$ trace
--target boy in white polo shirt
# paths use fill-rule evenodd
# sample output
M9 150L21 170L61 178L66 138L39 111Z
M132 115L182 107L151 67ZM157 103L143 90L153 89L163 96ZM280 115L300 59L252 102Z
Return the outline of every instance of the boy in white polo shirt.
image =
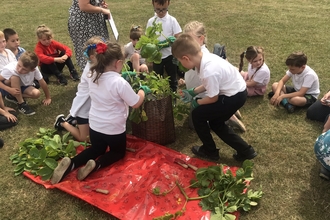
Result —
M243 161L246 159L252 159L258 155L252 147L245 142L240 136L234 133L232 129L225 124L225 123L237 110L243 106L246 100L247 96L246 84L237 69L227 61L214 54L202 52L200 46L194 38L188 34L181 34L172 45L172 53L181 63L185 67L189 69L195 68L203 85L183 91L182 97L187 100L191 95L193 108L192 115L193 122L196 132L204 145L200 146L195 146L191 149L193 153L199 156L214 160L219 160L219 151L216 147L215 143L210 132L210 128L227 144L238 152L232 156L239 161ZM192 98L199 94L206 91L206 96L202 98Z
M182 30L179 24L176 19L172 16L168 14L168 8L171 0L152 0L152 2L155 14L153 17L148 20L147 24L147 28L150 27L156 18L156 23L162 23L162 32L158 39L160 41L167 39L164 37L169 37L171 36L178 37ZM153 63L153 69L157 74L164 75L164 67L166 72L170 78L170 86L173 92L176 92L177 88L177 65L173 63L173 57L171 51L171 47L167 47L160 50L162 54L162 63L158 64Z
M28 105L23 98L29 98L36 99L40 97L40 91L32 86L34 79L38 80L39 83L44 92L46 97L43 101L43 105L50 105L51 101L50 93L46 83L43 79L42 75L37 67L38 63L38 58L35 53L26 51L20 57L18 61L7 64L2 71L0 77L0 81L4 83L0 83L0 90L3 95L5 95L6 100L14 103L18 105L18 110L22 113L26 115L32 115L36 113Z
M320 92L319 87L319 80L317 75L314 70L310 68L307 64L307 57L304 53L300 52L297 52L290 54L286 60L286 65L289 67L286 73L279 82L273 83L272 87L272 91L267 95L271 98L270 103L276 106L282 104L287 110L290 113L294 112L296 106L303 107L308 107L314 103L317 99ZM285 85L291 77L293 86L294 87Z

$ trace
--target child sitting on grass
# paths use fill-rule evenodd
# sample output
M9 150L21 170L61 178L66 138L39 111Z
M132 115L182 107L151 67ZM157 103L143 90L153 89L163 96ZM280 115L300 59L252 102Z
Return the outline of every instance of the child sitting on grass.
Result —
M148 72L148 68L146 64L145 65L145 60L146 59L142 58L141 59L140 50L136 50L135 47L136 44L139 40L142 34L142 27L133 25L130 30L130 40L132 41L124 46L125 51L124 56L125 54L125 59L128 59L128 62L127 62L129 66L131 71L142 72Z
M0 81L5 82L0 84L0 90L7 100L14 103L18 105L18 110L22 113L26 115L32 115L36 112L30 108L26 102L24 98L39 99L41 92L32 85L34 79L37 79L39 83L45 94L46 98L42 101L44 105L49 105L51 102L50 92L49 91L46 83L43 79L42 75L37 67L39 60L35 53L26 51L20 57L18 61L10 63L6 65L1 73L0 77Z
M6 48L12 51L16 57L17 61L21 54L25 52L25 49L21 47L20 46L20 40L18 35L16 31L10 28L7 28L3 30L4 36L5 34L6 44Z
M0 131L14 126L17 125L18 122L15 110L11 108L5 106L3 100L1 93L0 95Z
M102 37L95 36L88 40L85 44L84 50L84 54L88 60L86 65L82 74L80 83L78 84L76 96L73 100L69 115L65 119L63 114L57 116L54 125L55 129L60 130L65 129L71 133L76 140L81 141L85 141L89 142L89 112L91 105L91 101L89 95L88 80L89 80L87 76L90 71L90 66L96 63L96 44L103 42Z
M11 62L16 61L18 61L17 60L15 56L11 50L7 49L6 48L6 42L4 33L1 30L0 33L0 74L5 65L6 65Z
M49 83L49 79L48 74L52 74L56 76L58 80L61 85L67 85L67 79L63 76L62 71L65 65L69 68L71 78L75 81L80 79L78 74L72 62L71 57L72 53L71 49L67 46L61 43L54 40L52 31L48 27L44 25L40 25L37 29L36 33L38 40L38 42L35 48L35 52L40 60L40 69L43 75L43 77L47 84Z
M264 48L262 47L250 46L240 56L241 60L239 66L239 71L243 77L246 82L247 88L248 96L262 96L266 93L267 86L270 80L270 71L268 67L264 61ZM244 62L244 57L246 58L249 63L248 66L248 72L246 72L242 71Z
M319 80L317 75L314 70L310 68L307 64L307 57L304 53L300 52L296 52L289 55L285 62L289 69L287 71L285 76L278 82L273 83L272 87L272 91L268 95L270 99L270 103L275 106L282 104L287 110L290 113L294 112L296 106L303 107L307 107L311 105L316 101L318 96L320 92L319 87ZM291 77L292 79L293 87L285 85Z

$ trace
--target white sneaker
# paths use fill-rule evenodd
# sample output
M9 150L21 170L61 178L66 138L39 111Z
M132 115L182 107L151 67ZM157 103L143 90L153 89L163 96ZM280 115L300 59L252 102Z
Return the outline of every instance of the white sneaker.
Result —
M63 177L65 172L66 172L69 167L71 163L71 159L68 157L64 157L60 162L57 167L56 167L50 180L52 184L55 184L61 181Z
M94 169L96 165L96 162L93 160L89 160L84 167L80 168L78 171L77 175L77 179L81 181L85 179Z

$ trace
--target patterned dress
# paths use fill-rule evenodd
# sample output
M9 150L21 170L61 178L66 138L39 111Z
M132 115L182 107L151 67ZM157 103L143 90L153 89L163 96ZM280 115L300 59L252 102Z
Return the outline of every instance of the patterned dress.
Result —
M87 61L83 54L84 43L92 37L95 36L102 36L105 40L109 40L109 35L106 23L104 19L103 14L99 13L88 13L81 11L78 4L78 0L73 0L69 11L68 30L73 43L76 57L77 63L81 70L83 70L85 66ZM97 6L98 0L90 0L90 4Z
M320 135L317 139L314 146L314 151L316 156L318 160L326 169L330 171L330 130L328 130L328 131Z

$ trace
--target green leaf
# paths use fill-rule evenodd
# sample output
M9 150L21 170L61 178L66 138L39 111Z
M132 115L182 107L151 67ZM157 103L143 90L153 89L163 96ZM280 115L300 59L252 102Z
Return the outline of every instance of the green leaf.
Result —
M10 160L13 160L19 158L19 156L16 152L16 154L14 154L10 156Z
M44 167L37 171L37 174L41 176L46 176L50 174L51 173L52 175L53 171L53 170L46 166L47 167Z
M251 201L250 204L252 206L257 206L259 204L257 202Z
M44 128L39 128L39 132L42 134L45 134L46 133L46 129Z
M45 160L47 156L47 152L45 148L41 148L43 149L40 149L39 153L40 153L39 157L41 160Z
M236 218L236 216L232 214L225 214L224 216L225 220L235 220Z
M61 139L62 138L58 135L54 135L53 140L58 144L62 144Z
M230 212L229 213L237 211L238 207L235 205L231 206L226 208L226 212Z
M64 134L62 138L62 143L67 143L69 140L70 132L68 132Z
M51 158L46 158L44 161L47 166L51 169L53 170L57 167L58 163L57 161Z
M38 158L40 154L39 150L35 147L31 148L31 150L29 151L29 155L33 158Z

